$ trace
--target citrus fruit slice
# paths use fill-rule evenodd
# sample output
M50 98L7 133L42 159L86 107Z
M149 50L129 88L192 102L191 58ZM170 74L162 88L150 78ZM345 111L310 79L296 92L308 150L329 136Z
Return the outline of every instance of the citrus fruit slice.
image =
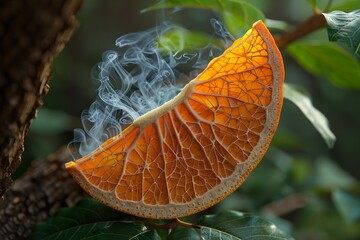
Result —
M141 217L163 219L177 218L195 213L214 205L231 193L240 185L263 157L278 125L283 98L282 94L284 71L282 57L269 31L262 22L258 21L243 37L237 40L220 56L212 60L204 71L186 85L176 97L157 108L150 111L137 119L120 134L106 141L98 148L91 153L73 162L66 163L66 167L81 186L93 197L104 204L121 211Z

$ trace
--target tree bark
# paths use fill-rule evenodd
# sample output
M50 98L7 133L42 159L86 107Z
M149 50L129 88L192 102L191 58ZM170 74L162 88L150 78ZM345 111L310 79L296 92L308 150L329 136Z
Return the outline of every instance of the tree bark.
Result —
M49 89L48 82L50 78L51 65L55 56L61 51L76 27L76 20L74 16L78 11L83 1L79 0L1 0L0 6L0 127L0 200L11 183L11 175L19 165L24 147L23 143L31 120L35 117L37 108L42 105L43 97Z
M65 147L46 158L35 161L22 178L18 179L5 194L3 203L0 206L0 235L2 240L18 240L27 238L36 224L45 220L56 212L61 207L72 205L74 203L83 196L83 192L79 185L74 181L64 166L65 163L72 160L66 148Z

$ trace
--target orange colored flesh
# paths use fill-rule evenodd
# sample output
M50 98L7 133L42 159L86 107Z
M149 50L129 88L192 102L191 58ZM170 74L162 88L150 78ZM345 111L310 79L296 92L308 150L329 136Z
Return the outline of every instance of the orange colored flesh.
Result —
M266 151L277 127L283 100L282 91L284 72L282 57L270 33L262 22L258 21L243 37L237 40L219 57L212 60L204 71L187 85L177 97L160 107L142 116L120 134L103 143L98 149L83 158L67 163L66 167L83 188L93 197L103 203L118 210L142 217L167 219L181 217L198 212L215 204L234 191L244 180L262 158Z

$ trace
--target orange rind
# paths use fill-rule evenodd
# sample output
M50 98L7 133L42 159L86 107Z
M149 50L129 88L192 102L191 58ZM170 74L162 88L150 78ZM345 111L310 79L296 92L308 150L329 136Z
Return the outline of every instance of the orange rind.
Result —
M283 90L284 70L282 58L271 34L262 22L258 21L243 37L237 40L220 56L212 60L204 71L186 85L176 97L157 108L150 111L137 119L120 134L107 140L93 152L75 161L66 163L66 167L80 185L93 197L104 204L123 212L146 218L165 219L177 218L193 214L216 204L239 187L263 157L268 148L278 124L283 100Z

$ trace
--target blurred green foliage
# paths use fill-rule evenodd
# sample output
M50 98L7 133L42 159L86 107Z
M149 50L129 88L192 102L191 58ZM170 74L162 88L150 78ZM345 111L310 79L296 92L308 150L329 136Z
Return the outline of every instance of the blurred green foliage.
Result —
M51 218L44 224L38 226L29 239L55 239L59 240L78 239L118 240L127 239L137 239L158 240L162 239L160 235L146 220L121 213L115 210L100 204L96 200L84 198L75 207L61 209L55 216ZM192 239L190 240L203 239L215 240L222 239L241 239L245 238L251 234L253 239L273 240L278 239L292 239L278 229L273 223L254 215L240 213L235 211L225 211L221 213L202 216L193 227L176 226L167 239L172 239L176 240L185 239Z
M313 106L327 117L331 131L335 134L337 141L332 149L328 149L320 135L299 109L289 102L285 100L280 124L269 151L262 162L239 189L217 205L200 214L191 217L187 220L196 222L200 215L219 213L234 210L253 213L271 220L279 228L298 239L360 239L360 164L358 160L360 155L360 113L359 108L360 64L353 51L330 42L325 28L317 31L290 45L282 51L286 70L285 82L307 90ZM148 11L140 15L141 10L150 7L149 1L124 1L104 0L102 1L86 1L79 16L80 26L67 46L54 65L53 78L50 91L45 100L45 106L39 111L39 115L32 125L27 139L23 168L19 170L17 176L21 175L30 160L50 153L71 140L73 127L82 127L79 118L82 110L86 109L95 98L97 85L90 79L91 68L98 62L103 51L114 48L115 39L123 34L146 29L167 20L189 29L177 34L189 34L194 38L188 42L195 45L194 40L214 35L209 20L213 17L222 18L234 36L240 36L255 19L264 18L275 35L303 21L312 14L312 9L317 9L330 11L339 10L349 12L360 8L358 0L334 0L330 6L328 0L308 1L289 0L223 1L182 1L166 0L158 2L152 8L169 8L161 11ZM360 42L357 36L352 41L354 46ZM136 231L143 231L144 227L139 226ZM190 5L197 8L187 8L186 4ZM178 230L172 234L183 234ZM150 231L152 237L158 234ZM355 30L359 31L359 26L355 25ZM188 235L195 234L190 229ZM237 4L240 10L236 11Z
M288 53L297 60L300 65L309 72L316 75L327 77L334 84L340 87L353 89L360 88L360 68L359 63L355 56L333 43L320 42L316 41L301 41L291 44L287 49Z

